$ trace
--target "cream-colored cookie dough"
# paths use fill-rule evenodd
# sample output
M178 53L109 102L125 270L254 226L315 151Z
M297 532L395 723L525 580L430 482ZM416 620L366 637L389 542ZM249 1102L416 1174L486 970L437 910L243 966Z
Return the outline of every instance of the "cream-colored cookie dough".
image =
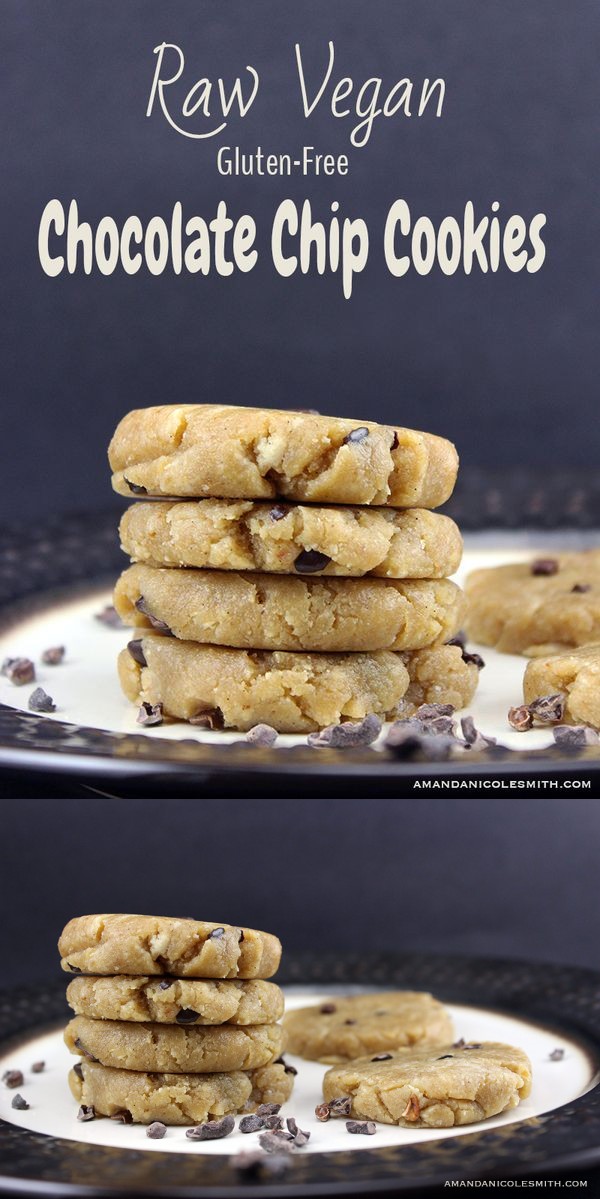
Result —
M124 694L134 703L162 704L164 716L182 720L201 720L204 712L217 727L248 729L263 722L283 733L307 733L347 719L358 720L371 713L394 719L401 702L403 715L410 715L420 702L452 703L457 709L467 704L474 694L478 677L477 667L464 662L459 648L452 646L401 654L384 651L372 654L298 654L283 652L250 652L181 641L146 633L121 652L117 665ZM403 696L412 696L406 712ZM431 669L427 662L430 655L435 656Z
M285 1103L293 1090L293 1076L282 1064L274 1063L254 1071L206 1074L146 1073L111 1068L83 1060L69 1075L70 1089L77 1102L94 1108L96 1115L109 1117L129 1111L133 1122L144 1124L160 1121L168 1125L194 1125L229 1114L253 1110L262 1103Z
M205 1073L253 1069L269 1064L281 1054L283 1042L282 1027L277 1024L252 1026L184 1026L91 1019L77 1015L68 1024L64 1034L65 1042L70 1051L107 1066L137 1071L180 1073Z
M505 652L521 653L527 656L547 655L600 640L600 550L547 555L544 559L477 570L470 574L466 583L468 603L467 630L473 640ZM542 568L553 573L534 573Z
M600 644L587 646L555 655L534 658L527 665L524 677L524 698L526 704L531 704L535 699L562 692L565 697L565 706L562 718L563 723L588 725L600 730Z
M322 556L320 575L360 576L371 575L393 578L442 578L453 574L461 561L462 541L458 528L450 518L422 509L407 510L329 507L212 499L189 502L150 502L134 504L123 515L120 526L121 547L134 561L161 566L261 571L294 575L302 572L306 563L313 565L315 553Z
M75 1013L92 1019L193 1025L249 1025L272 1024L281 1018L284 1008L283 994L276 984L261 980L234 980L160 979L147 976L90 976L82 975L72 979L67 988L67 1001Z
M383 426L371 422L289 411L214 405L180 405L149 408L130 412L120 423L108 449L114 489L126 496L145 494L172 497L229 497L247 499L283 497L294 500L329 503L435 508L450 498L459 466L455 446L441 437L408 429Z
M490 1041L473 1047L447 1044L433 1049L406 1049L393 1052L388 1060L376 1061L366 1056L345 1065L335 1066L326 1073L323 1082L323 1093L326 1101L345 1096L352 1097L352 1115L358 1119L369 1119L402 1126L442 1128L468 1124L483 1120L515 1107L531 1093L531 1065L527 1056L521 1049Z
M418 649L450 639L460 627L465 611L464 595L451 580L312 579L255 573L159 568L137 564L128 568L117 581L113 604L124 622L141 628L158 627L169 630L181 640L249 649L337 652Z
M278 968L281 956L281 943L275 935L246 928L182 918L126 914L100 914L73 918L65 927L58 942L62 968L67 972L107 975L174 975L186 978L270 978Z
M374 1055L412 1045L448 1043L453 1035L452 1022L444 1007L427 992L387 991L346 997L335 997L321 1004L289 1011L283 1019L287 1050L301 1057L330 1064L352 1060L367 1054Z

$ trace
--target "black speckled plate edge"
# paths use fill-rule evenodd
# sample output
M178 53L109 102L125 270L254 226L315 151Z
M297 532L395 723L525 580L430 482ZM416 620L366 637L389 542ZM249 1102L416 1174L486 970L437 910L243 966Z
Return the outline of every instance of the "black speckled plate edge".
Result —
M564 783L577 775L581 794L592 795L600 789L600 758L594 746L574 753L555 746L525 753L500 747L469 755L468 761L433 762L418 758L403 761L373 750L314 750L306 746L260 749L241 742L218 745L189 740L176 741L90 729L0 705L0 791L9 794L11 782L29 778L35 787L52 776L55 785L64 779L84 794L94 789L113 795L245 797L255 792L265 796L341 795L351 797L419 795L415 782L436 784L429 794L449 793L453 782L469 781L470 794L487 794L505 780L504 795L535 795L539 779L545 782L540 794L556 794ZM117 517L112 513L96 517L73 517L38 530L29 539L13 532L0 530L0 627L4 630L31 613L109 586L123 564L116 534ZM477 496L477 482L472 489L472 500Z
M600 1162L600 1082L584 1095L550 1113L494 1129L416 1145L293 1157L284 1176L242 1180L228 1155L196 1157L107 1148L43 1136L0 1120L0 1193L59 1194L68 1199L84 1196L129 1199L135 1195L159 1199L252 1199L333 1196L420 1191L424 1188L442 1186L446 1180L540 1177L567 1168L584 1168ZM324 989L334 984L429 989L446 1002L486 1006L539 1022L582 1042L594 1061L600 1066L600 973L580 968L502 960L420 955L363 957L310 956L289 957L277 980L285 984L312 984ZM0 1050L67 1017L63 983L0 993Z

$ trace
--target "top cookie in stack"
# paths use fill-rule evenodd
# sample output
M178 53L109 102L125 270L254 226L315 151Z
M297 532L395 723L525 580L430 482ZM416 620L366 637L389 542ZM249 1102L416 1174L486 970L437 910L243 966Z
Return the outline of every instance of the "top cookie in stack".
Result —
M116 491L149 498L130 507L121 523L122 547L137 563L124 572L115 589L115 607L125 622L146 630L120 657L120 677L127 696L173 717L245 729L264 721L280 731L301 732L365 714L394 715L401 698L463 706L473 694L477 672L456 646L444 647L463 623L464 600L460 589L447 578L459 564L463 542L453 521L429 511L451 495L459 462L450 442L430 434L308 413L190 404L134 411L122 420L108 449Z

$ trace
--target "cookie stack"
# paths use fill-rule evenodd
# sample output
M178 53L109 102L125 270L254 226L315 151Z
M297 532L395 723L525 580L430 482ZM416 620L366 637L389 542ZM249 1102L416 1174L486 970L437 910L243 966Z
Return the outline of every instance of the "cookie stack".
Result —
M447 703L458 709L471 700L478 670L451 641L461 626L465 609L463 593L448 577L459 565L463 545L458 528L449 518L430 511L450 497L459 463L453 444L435 435L311 413L190 404L133 411L120 422L109 448L114 487L121 495L144 497L125 513L120 528L122 547L134 562L117 583L114 602L121 619L141 630L120 657L119 672L124 694L140 705L149 723L165 715L206 726L248 729L262 722L281 732L302 733L372 713L382 717L410 714L421 703Z
M101 1115L136 1123L175 1125L197 1124L232 1113L250 1110L263 1103L284 1103L291 1093L294 1071L281 1060L283 996L277 985L266 981L278 968L282 946L274 935L250 929L177 918L111 914L79 917L68 922L59 941L62 969L76 976L67 987L67 1000L76 1014L65 1030L65 1041L70 1051L81 1058L69 1075L70 1089L80 1105L80 1119Z

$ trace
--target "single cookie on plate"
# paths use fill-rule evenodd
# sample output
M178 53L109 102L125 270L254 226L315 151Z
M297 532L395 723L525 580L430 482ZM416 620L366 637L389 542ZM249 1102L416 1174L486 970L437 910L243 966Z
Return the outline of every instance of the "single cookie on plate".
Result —
M119 677L124 694L134 703L162 704L164 716L212 726L246 730L259 723L265 723L281 732L301 734L339 723L342 719L359 720L371 713L393 719L406 695L408 703L406 715L421 703L449 703L458 709L471 701L479 678L475 665L464 661L459 647L446 646L401 654L385 651L369 654L339 654L248 651L202 645L149 633L131 641L118 658Z
M347 1064L333 1067L324 1075L323 1092L326 1103L341 1097L351 1097L351 1113L353 1117L414 1128L424 1127L445 1128L484 1120L515 1107L531 1093L531 1063L522 1049L494 1042L470 1045L459 1042L434 1048L401 1049L380 1060L366 1056Z
M73 918L65 927L58 942L62 969L68 972L108 975L174 975L186 978L269 978L277 971L281 956L281 942L272 934L246 928L181 918L127 914L99 914Z
M311 502L434 508L448 500L456 480L459 460L454 446L441 437L408 429L311 413L207 404L154 407L132 411L120 421L109 447L109 460L113 475L113 486L120 494L199 498L207 496L255 499L280 497Z
M554 655L533 658L526 667L523 685L525 703L530 704L541 697L562 693L566 699L561 721L570 724L585 724L600 730L600 644L591 645Z
M282 1026L278 1024L251 1026L184 1026L91 1019L77 1015L68 1024L64 1034L65 1043L71 1052L107 1066L135 1071L181 1073L207 1073L254 1069L271 1063L281 1054L283 1042Z
M461 561L462 539L456 524L448 517L422 509L407 510L328 507L215 499L191 501L134 503L120 519L121 547L134 561L161 566L261 571L273 573L353 576L373 575L391 578L443 578L454 573Z
M67 988L67 1001L76 1014L94 1019L188 1025L249 1025L272 1024L281 1018L284 1008L284 996L278 985L262 980L211 980L163 978L144 976L91 976L81 975L72 979Z
M345 997L335 997L323 1003L286 1012L284 1020L286 1048L298 1056L327 1063L346 1062L364 1055L386 1053L399 1047L426 1044L446 1044L453 1036L452 1020L443 1005L429 993L404 991L386 991Z
M133 1122L144 1124L160 1121L168 1125L192 1125L219 1118L224 1115L253 1110L262 1103L285 1103L292 1093L294 1076L284 1063L276 1063L248 1072L214 1073L210 1074L137 1072L107 1067L83 1060L69 1072L70 1089L77 1102L93 1108L96 1115L112 1117L128 1113Z
M466 606L462 591L451 580L313 579L259 573L160 568L138 564L128 568L117 581L113 604L125 624L171 633L180 640L250 649L335 652L419 649L449 640L461 626Z
M527 656L547 655L600 640L600 549L570 553L562 553L526 562L476 570L469 575L465 585L468 604L466 627L470 637L481 644L493 646L501 652L521 653Z

